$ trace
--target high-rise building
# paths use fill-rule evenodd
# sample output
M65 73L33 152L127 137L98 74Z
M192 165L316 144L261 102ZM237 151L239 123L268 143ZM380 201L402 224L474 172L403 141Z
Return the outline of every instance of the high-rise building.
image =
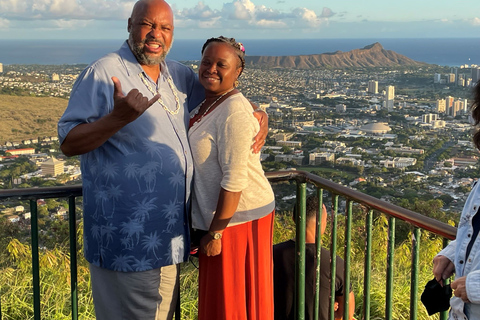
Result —
M3 73L3 65L4 64L0 63L0 73Z
M385 96L386 106L387 110L391 111L393 110L395 94L395 87L393 86L386 86L386 91Z
M422 115L422 122L427 123L431 123L437 120L438 116L437 114L426 114Z
M445 113L448 115L452 115L452 110L454 102L454 98L450 96L449 96L445 98L446 102Z
M378 81L373 80L369 80L368 85L367 91L370 93L374 94L378 94Z
M434 83L440 83L441 81L441 74L437 73L435 73L434 76Z
M445 99L441 99L436 101L436 112L439 113L445 113L446 111L446 101Z
M451 73L447 75L448 83L455 83L456 79L456 77L454 73Z
M471 69L472 73L472 82L475 83L479 81L480 77L480 67L476 67L478 68L473 68Z

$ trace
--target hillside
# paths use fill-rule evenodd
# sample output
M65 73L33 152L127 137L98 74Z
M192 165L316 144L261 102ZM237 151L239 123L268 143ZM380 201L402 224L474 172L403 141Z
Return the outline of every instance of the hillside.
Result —
M335 68L364 67L383 67L406 66L417 66L426 65L426 63L415 61L407 57L390 50L385 50L381 44L378 42L360 49L355 49L348 52L337 51L333 53L327 53L310 55L290 56L245 56L246 66L277 68L286 68L301 69L322 68L328 67Z
M7 141L13 141L17 142L29 138L48 136L57 136L57 124L58 120L67 106L68 100L59 98L49 97L32 97L18 96L0 95L0 144L3 145Z

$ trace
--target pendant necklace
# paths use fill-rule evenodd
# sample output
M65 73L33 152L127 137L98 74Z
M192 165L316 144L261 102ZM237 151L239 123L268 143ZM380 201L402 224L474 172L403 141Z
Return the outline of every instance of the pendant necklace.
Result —
M176 89L173 83L173 81L170 75L169 75L166 80L174 96L176 104L176 109L172 111L166 106L161 97L157 100L164 109L166 111L172 115L177 115L180 109L180 104ZM160 94L159 89L155 90L152 87L142 72L139 75L142 81L147 88L152 94L156 95L157 93Z
M232 88L221 95L211 104L210 104L202 114L199 119L198 119L194 122L192 126L201 121L206 115L213 106L222 98L227 94L234 90L236 88ZM189 117L192 119L199 113L200 109L203 105L205 103L206 99L204 99L200 104L193 114Z

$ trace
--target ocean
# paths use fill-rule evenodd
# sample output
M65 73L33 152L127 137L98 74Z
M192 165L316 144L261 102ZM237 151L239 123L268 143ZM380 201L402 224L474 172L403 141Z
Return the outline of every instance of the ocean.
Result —
M348 51L361 48L379 42L385 49L394 51L418 61L445 66L460 66L466 64L475 64L480 65L480 38L420 39L366 39L293 39L242 40L248 55L282 56L289 55L299 55L318 54L339 51ZM122 43L122 40L0 40L0 62L5 65L16 64L52 64L56 65L63 64L88 64L105 54L118 49ZM200 59L200 49L205 40L194 40L176 39L168 56L171 59L183 61Z

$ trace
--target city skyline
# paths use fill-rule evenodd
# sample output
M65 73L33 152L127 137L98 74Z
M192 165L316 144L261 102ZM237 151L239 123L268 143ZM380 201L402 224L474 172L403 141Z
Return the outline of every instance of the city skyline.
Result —
M456 3L428 0L420 1L406 0L401 3L388 3L378 0L370 0L362 2L345 2L329 0L321 1L307 0L297 3L292 1L266 0L245 0L200 2L195 0L170 1L175 17L175 38L180 39L192 39L205 38L222 34L242 39L279 39L362 38L480 38L480 5L478 1L468 0ZM0 39L123 39L127 37L126 22L136 1L128 0L0 0Z

